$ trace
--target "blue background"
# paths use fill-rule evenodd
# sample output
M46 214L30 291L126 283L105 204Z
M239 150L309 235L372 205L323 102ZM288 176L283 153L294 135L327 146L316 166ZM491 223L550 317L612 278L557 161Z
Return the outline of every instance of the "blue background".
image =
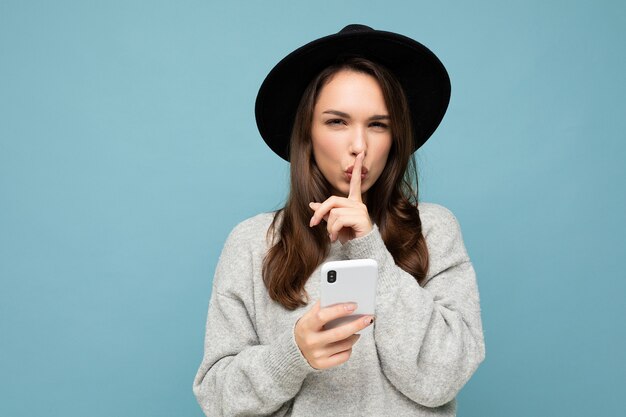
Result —
M619 1L430 2L418 1L216 2L200 1L0 1L0 416L201 416L190 387L201 358L204 327L214 267L229 230L246 217L280 207L286 195L288 166L264 146L255 127L253 107L257 89L271 66L296 47L356 22L409 35L430 47L447 65L453 84L451 105L439 131L418 153L421 199L449 207L461 222L465 242L478 275L488 357L459 396L459 416L626 415L622 392L626 374L626 279L621 262L625 259L626 53L626 3Z

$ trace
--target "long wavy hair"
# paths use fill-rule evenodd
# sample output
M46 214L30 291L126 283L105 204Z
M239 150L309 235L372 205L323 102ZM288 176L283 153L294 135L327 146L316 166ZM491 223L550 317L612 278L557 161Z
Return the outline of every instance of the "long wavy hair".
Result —
M324 221L311 229L309 223L312 213L308 202L322 202L332 195L332 187L322 174L315 161L312 150L311 128L314 108L321 90L338 71L347 70L370 75L379 82L390 117L392 143L386 164L381 175L366 193L376 198L364 198L371 219L378 227L384 242L397 265L410 274L422 285L428 269L428 252L422 230L418 209L418 187L409 110L405 94L400 84L391 73L382 66L362 58L349 58L326 68L313 79L303 94L295 117L290 144L290 192L285 206L276 212L267 234L272 245L264 258L262 275L271 298L289 310L293 310L308 303L308 296L304 288L309 277L328 255L330 248L330 242Z

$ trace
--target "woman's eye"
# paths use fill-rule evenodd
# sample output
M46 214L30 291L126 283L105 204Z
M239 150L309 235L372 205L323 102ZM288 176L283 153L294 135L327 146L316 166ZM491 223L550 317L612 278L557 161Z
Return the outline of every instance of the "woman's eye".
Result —
M330 119L326 121L327 126L328 125L338 125L343 124L343 120L341 119Z
M369 125L372 127L379 129L387 129L388 127L388 125L384 123L380 122L373 122Z

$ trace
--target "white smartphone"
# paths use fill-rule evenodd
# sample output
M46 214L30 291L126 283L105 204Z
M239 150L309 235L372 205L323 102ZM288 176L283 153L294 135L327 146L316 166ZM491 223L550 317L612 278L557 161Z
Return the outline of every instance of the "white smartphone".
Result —
M376 294L376 288L378 277L378 263L372 259L357 259L355 260L333 261L322 264L321 272L320 293L320 307L327 307L339 303L353 302L357 303L357 309L350 315L330 321L323 327L327 329L334 328L362 316L375 314ZM371 325L355 334L368 334L373 330Z

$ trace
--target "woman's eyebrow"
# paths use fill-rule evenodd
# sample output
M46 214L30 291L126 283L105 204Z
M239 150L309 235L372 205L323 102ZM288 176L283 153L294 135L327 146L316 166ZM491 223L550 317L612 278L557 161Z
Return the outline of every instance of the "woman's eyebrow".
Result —
M325 111L321 114L330 114L345 118L350 118L350 115L346 113L336 110L328 110L326 111Z
M322 113L323 114L330 114L349 119L350 115L346 113L336 110L327 110ZM371 117L370 116L369 120L386 120L390 119L390 116L386 115L375 115Z

